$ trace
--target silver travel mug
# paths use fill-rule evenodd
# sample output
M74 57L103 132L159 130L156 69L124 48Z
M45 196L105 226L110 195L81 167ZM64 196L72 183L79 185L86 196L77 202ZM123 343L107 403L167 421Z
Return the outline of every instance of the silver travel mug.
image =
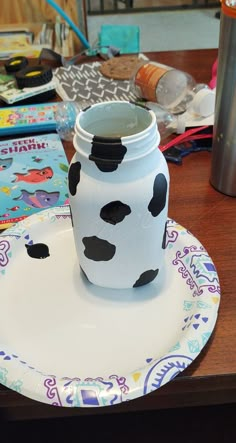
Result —
M216 95L215 120L213 130L213 141L212 160L210 181L214 188L221 192L230 196L236 196L236 56L236 0L222 0L218 60Z

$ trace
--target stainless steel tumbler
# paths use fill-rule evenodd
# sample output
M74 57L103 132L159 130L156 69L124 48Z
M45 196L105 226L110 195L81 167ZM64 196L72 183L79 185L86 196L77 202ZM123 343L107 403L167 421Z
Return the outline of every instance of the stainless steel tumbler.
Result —
M231 196L236 196L236 0L222 0L221 9L221 15L218 60L216 95L215 120L213 130L213 143L212 160L210 182L218 191Z

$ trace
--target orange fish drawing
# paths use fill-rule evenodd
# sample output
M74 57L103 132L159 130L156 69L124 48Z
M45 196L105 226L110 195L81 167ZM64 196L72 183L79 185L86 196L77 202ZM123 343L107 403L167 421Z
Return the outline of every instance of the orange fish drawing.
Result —
M53 171L51 167L46 167L42 169L29 169L27 173L13 173L16 175L16 179L12 182L18 182L22 181L28 183L40 183L48 180L52 178L53 176Z

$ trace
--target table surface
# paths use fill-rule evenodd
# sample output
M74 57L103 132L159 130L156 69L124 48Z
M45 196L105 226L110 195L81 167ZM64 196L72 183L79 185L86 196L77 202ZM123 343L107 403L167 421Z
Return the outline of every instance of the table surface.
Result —
M169 216L188 229L204 246L213 260L219 275L221 290L221 301L217 323L214 331L210 339L196 360L182 373L171 382L149 395L130 402L107 408L78 409L56 408L31 400L0 385L0 410L14 416L23 418L36 417L69 416L73 415L137 411L188 406L222 404L236 402L236 298L234 292L236 288L236 200L216 191L209 183L211 156L210 152L201 152L184 157L182 166L169 163L170 178L171 182L170 187ZM217 49L198 50L152 53L145 54L151 59L187 71L193 75L198 82L208 83L211 77L211 67L217 55ZM73 144L66 142L64 145L69 161L74 153ZM80 62L89 61L82 56Z

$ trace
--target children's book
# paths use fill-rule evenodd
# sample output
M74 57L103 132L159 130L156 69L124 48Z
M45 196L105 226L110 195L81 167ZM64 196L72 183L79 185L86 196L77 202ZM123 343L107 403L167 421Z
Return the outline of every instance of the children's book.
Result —
M62 143L58 134L48 134L37 136L13 139L0 142L0 229L4 229L21 220L43 209L68 204L68 187L67 183L68 165L68 161Z
M22 102L32 97L36 97L40 94L45 93L52 90L55 90L57 84L53 80L43 85L35 87L30 88L24 87L26 88L18 89L14 75L8 75L2 67L0 67L0 99L5 102L9 104L13 104L18 102Z
M13 104L18 102L22 102L27 99L38 96L38 95L55 89L56 85L54 81L51 81L47 83L40 86L30 88L27 87L20 89L16 86L15 81L13 84L12 82L7 84L7 85L1 87L1 84L0 87L0 99L5 102L9 104Z

